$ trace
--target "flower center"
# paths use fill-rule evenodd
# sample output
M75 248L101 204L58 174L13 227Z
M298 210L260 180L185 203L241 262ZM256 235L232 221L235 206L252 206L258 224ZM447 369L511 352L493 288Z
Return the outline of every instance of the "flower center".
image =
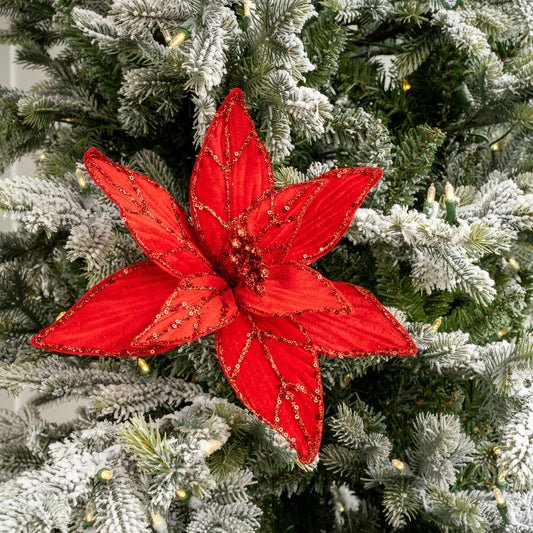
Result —
M229 237L223 252L225 267L225 276L226 280L231 287L242 285L245 286L259 295L263 293L265 288L264 281L268 276L268 269L266 264L262 257L260 252L256 246L254 237L250 236L243 227L238 227Z

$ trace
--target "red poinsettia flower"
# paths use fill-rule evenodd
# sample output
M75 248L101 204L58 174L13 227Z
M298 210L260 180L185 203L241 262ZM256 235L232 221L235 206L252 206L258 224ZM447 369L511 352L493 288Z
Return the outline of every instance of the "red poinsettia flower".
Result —
M284 436L297 451L302 464L313 462L321 440L323 413L322 387L317 354L337 357L372 355L408 355L416 353L416 346L402 327L365 288L328 280L307 265L326 253L338 242L365 196L383 174L378 168L353 168L330 171L315 179L275 191L270 160L246 109L240 89L231 92L214 117L194 169L190 189L190 204L194 227L183 208L162 186L144 175L114 163L92 148L85 154L85 164L94 181L119 208L123 221L150 259L122 269L96 285L62 317L33 338L32 345L65 353L120 357L156 354L215 331L215 345L225 375L241 401L257 416Z

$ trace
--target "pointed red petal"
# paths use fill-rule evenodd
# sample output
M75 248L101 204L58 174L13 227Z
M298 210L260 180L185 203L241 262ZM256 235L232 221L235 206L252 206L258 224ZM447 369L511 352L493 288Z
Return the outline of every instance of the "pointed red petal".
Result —
M141 347L132 345L132 339L150 323L163 304L176 287L177 281L175 277L167 273L151 261L137 263L113 274L92 288L61 318L37 334L32 340L32 344L37 347L67 353L117 357L159 353L169 348L155 345Z
M237 216L264 193L274 191L274 181L269 156L258 136L253 122L246 108L242 93L239 89L234 89L224 101L215 115L207 134L193 170L190 192L190 206L196 229L215 257L219 258L227 233L227 223Z
M155 343L162 345L175 345L193 340L223 327L235 318L237 309L231 290L220 276L213 274L201 274L184 279L155 316L155 320L137 336L134 342L135 345L148 345Z
M317 352L334 357L364 356L373 355L413 355L417 352L417 348L413 341L405 330L397 321L381 304L372 293L360 287L345 283L333 282L335 286L351 304L353 311L348 314L336 314L329 312L304 314L296 317L312 340Z
M239 311L237 318L229 325L215 333L215 341L218 355L227 378L242 402L259 418L280 433L298 453L301 463L312 463L316 456L320 445L323 416L322 385L317 357L305 332L293 319L273 319L254 316L244 311Z
M358 208L370 190L382 176L382 170L377 168L352 168L330 171L308 182L287 187L272 195L258 201L243 216L246 220L249 233L257 237L257 246L261 249L264 259L268 264L293 261L308 264L325 254L337 243L344 234Z
M211 266L202 253L195 233L184 210L162 186L150 178L111 161L92 147L85 155L85 164L94 181L119 208L124 222L144 252L162 268L178 277L182 277L195 272L212 272Z
M350 306L333 284L319 273L306 265L294 263L285 263L270 266L268 270L268 277L263 281L264 289L261 295L243 286L235 287L233 291L237 302L240 307L256 314L268 316L284 316L295 313L318 312L329 310L347 312L351 310Z
M289 249L301 223L301 214L306 210L309 204L319 191L326 184L326 180L315 179L311 181L286 187L272 194L260 199L242 214L242 218L247 227L248 233L256 237L256 245L261 251L262 257L268 265L280 262Z
M325 184L313 198L303 213L295 213L300 222L289 249L283 259L287 261L297 261L309 264L328 252L340 239L347 229L357 209L361 204L368 193L381 177L383 173L380 168L350 168L328 172L316 179L325 180Z

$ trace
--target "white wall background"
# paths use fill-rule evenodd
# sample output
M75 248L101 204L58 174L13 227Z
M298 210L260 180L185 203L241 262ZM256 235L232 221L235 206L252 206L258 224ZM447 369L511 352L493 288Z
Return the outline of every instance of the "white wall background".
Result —
M43 77L42 71L25 70L15 62L15 47L0 45L0 85L25 89L29 88ZM86 402L82 400L50 406L41 410L43 417L52 421L63 422L72 418L77 408ZM40 154L38 153L33 156L24 158L12 166L10 170L0 177L32 174L35 167L35 162ZM18 398L11 397L4 391L0 389L0 408L19 409L31 395L31 393L24 394ZM0 214L0 231L10 230L13 224L9 219L2 219ZM0 28L7 28L7 20L0 17Z
M0 45L0 84L9 87L15 87L26 89L42 78L42 73L38 71L23 70L22 67L15 63L15 47ZM39 154L36 154L34 158L26 157L19 161L1 177L23 175L32 173L35 166L35 161ZM14 398L10 396L4 391L0 389L0 408L18 409L23 404L28 395L24 395L19 398ZM9 219L0 217L0 231L5 231L12 228L12 223ZM46 416L48 418L64 418L63 412L59 411ZM0 28L8 27L6 19L0 18Z
M9 87L16 87L24 89L30 88L32 84L42 78L42 73L34 70L25 70L20 66L15 63L15 47L0 45L0 84ZM10 174L13 175L30 173L34 167L34 161L30 158L25 158L12 167ZM7 21L0 17L0 28L5 28L7 25Z

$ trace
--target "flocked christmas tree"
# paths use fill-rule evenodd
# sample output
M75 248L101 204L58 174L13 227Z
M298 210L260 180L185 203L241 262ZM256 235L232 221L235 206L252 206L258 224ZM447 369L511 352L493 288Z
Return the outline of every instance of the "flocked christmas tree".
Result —
M1 42L16 44L20 63L43 70L47 78L27 92L0 87L0 165L5 167L27 154L39 158L36 174L5 180L0 187L0 207L17 220L15 231L0 235L1 386L14 394L33 390L33 399L19 412L0 412L0 531L197 532L345 532L415 531L533 532L533 337L528 325L533 287L533 107L533 3L529 1L254 0L134 0L38 1L0 0L0 12L12 21ZM318 460L303 465L287 441L257 418L238 400L219 363L212 334L147 357L100 357L64 354L32 347L29 340L74 305L92 287L114 272L146 258L119 215L119 210L92 181L83 164L84 153L93 146L114 161L153 178L186 207L194 164L217 108L235 86L241 89L249 111L272 162L276 187L307 191L305 183L335 168L380 167L384 175L367 196L342 240L311 265L324 278L369 289L405 328L419 349L413 356L318 357L324 392L324 429ZM73 420L60 424L49 422L39 414L43 406L82 398L84 406ZM322 218L316 215L315 228L305 221L310 240L321 233ZM345 331L350 343L359 334ZM362 330L377 329L369 320Z

